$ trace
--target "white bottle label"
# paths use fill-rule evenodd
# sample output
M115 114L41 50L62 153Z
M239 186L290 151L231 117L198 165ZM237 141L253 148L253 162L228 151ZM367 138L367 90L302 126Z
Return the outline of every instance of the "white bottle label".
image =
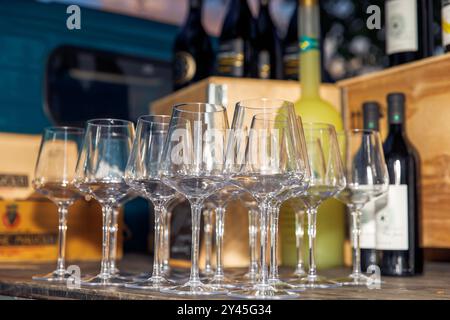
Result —
M407 185L390 185L389 188L388 195L378 200L381 202L385 202L382 209L380 209L376 216L376 248L379 250L409 250L408 239L408 194Z
M445 46L450 45L450 5L448 5L442 8L442 21L443 39L443 45Z
M418 29L417 4L417 0L391 0L386 2L386 20L387 24L386 43L386 51L388 55L403 52L418 51L419 44Z
M371 201L365 205L361 212L361 225L360 244L361 249L374 249L376 246L376 236L375 231L376 233L375 210L375 201Z

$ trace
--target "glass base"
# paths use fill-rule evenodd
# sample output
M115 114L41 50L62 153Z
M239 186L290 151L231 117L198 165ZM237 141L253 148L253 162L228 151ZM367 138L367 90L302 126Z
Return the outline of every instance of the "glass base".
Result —
M269 279L269 285L273 287L274 289L279 290L284 290L296 292L300 292L305 291L305 288L302 286L295 286L288 283L284 282L279 279Z
M246 289L238 290L231 292L227 295L233 298L247 299L270 300L274 300L295 299L300 296L296 293L285 290L281 290L277 289L270 285L266 285L258 284L250 288Z
M320 289L333 288L341 286L341 284L332 280L328 280L327 278L320 276L315 275L317 276L306 276L302 278L296 280L290 281L288 283L296 287L302 288L313 289Z
M205 270L207 269L200 271L200 277L205 278L209 278L209 279L213 278L215 274L214 270L210 269L211 270Z
M53 282L67 282L67 279L72 275L66 271L61 272L55 271L45 275L37 275L32 277L32 279L36 281Z
M81 281L81 285L84 286L123 286L130 281L122 278L111 275L104 275L100 274L96 276L86 280Z
M299 278L297 277L302 277L306 275L307 275L307 274L304 268L302 267L297 267L294 272L293 275L293 276Z
M170 288L174 286L174 284L172 281L168 280L163 277L152 277L148 279L125 284L126 289L127 288L136 289L147 290L151 290L158 291L163 288Z
M368 286L370 283L370 278L362 274L351 274L347 277L332 280L344 286Z
M115 269L115 270L112 274L112 275L114 278L118 278L123 279L129 281L133 281L136 276L136 275L131 273L125 272L120 271L119 269Z
M214 289L230 289L237 288L238 284L237 282L228 278L224 276L214 276L211 280L207 282L207 285L214 287Z
M183 285L174 287L166 288L159 290L163 293L178 295L191 296L200 296L221 295L227 295L228 291L221 289L214 288L213 286L207 285L199 281L194 282L190 281Z

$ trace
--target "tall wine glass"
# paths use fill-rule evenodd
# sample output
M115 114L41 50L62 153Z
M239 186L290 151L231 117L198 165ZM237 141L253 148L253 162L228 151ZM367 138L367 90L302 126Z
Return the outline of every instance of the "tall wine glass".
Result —
M227 173L231 182L251 193L258 203L260 212L260 275L257 283L249 288L231 292L231 296L243 298L269 299L293 298L299 296L289 291L276 289L269 284L266 256L266 247L268 232L268 220L272 202L281 194L304 179L305 169L302 159L301 149L294 141L299 141L297 121L290 121L288 117L283 115L285 111L284 106L291 106L287 101L278 105L278 112L265 113L254 115L248 134L244 131L235 129L232 133L227 151ZM239 117L239 107L236 112L234 117Z
M199 275L199 244L201 212L205 199L224 187L224 150L226 143L226 135L229 128L226 111L224 107L212 104L194 103L175 105L169 127L169 131L164 150L161 163L161 174L163 182L176 190L187 198L191 205L192 231L191 271L189 282L185 284L161 291L182 295L200 295L223 294L224 291L216 289L201 282Z
M134 141L132 151L127 166L125 174L125 179L127 183L131 188L151 201L154 206L155 223L154 242L154 259L152 276L148 279L127 284L125 286L130 288L139 289L160 290L161 288L171 286L171 282L166 279L161 269L162 264L161 261L162 254L161 250L161 242L163 234L164 218L167 213L167 207L170 202L176 195L176 191L161 182L159 171L159 167L169 126L170 116L151 115L149 116L143 116L138 119L136 139Z
M55 203L58 209L59 220L58 235L58 253L57 266L56 270L49 274L42 276L34 276L32 279L42 281L65 281L71 274L67 272L65 265L66 235L68 207L82 196L74 186L72 182L75 172L76 164L81 147L84 131L83 129L67 127L51 127L45 129L42 137L41 144L35 170L35 174L33 182L33 186L37 192L45 196Z
M352 221L351 229L353 252L353 271L348 277L335 280L344 285L349 285L358 286L367 284L368 277L361 272L360 250L361 216L361 210L369 201L382 195L388 191L389 179L382 146L381 139L378 132L371 130L348 130L350 131L340 132L338 136L340 141L342 158L344 163L346 179L346 185L344 189L336 195L336 198L346 204L351 215Z
M331 198L345 187L345 177L339 149L338 142L334 126L328 124L314 123L304 123L305 138L309 161L309 168L311 173L309 182L309 186L304 196L301 197L307 208L308 228L309 256L309 268L306 276L298 280L289 281L291 285L302 286L308 288L327 288L339 285L335 282L331 281L317 274L315 258L316 222L317 210L321 203L327 199Z
M216 205L215 214L215 219L216 225L215 229L216 239L216 270L212 279L208 283L208 284L220 289L225 288L236 288L236 281L225 276L223 258L223 246L225 227L225 220L226 208L229 202L237 198L242 191L242 190L233 186L228 186L213 195L208 199Z
M127 281L112 274L110 266L110 228L113 209L118 204L128 195L129 188L125 181L125 169L130 154L134 136L134 126L132 122L123 120L113 119L95 119L87 121L87 125L83 148L78 161L75 180L75 184L79 190L90 195L100 203L102 207L102 217L103 221L102 236L102 260L100 273L96 276L81 283L84 285L103 286L108 285L121 285Z

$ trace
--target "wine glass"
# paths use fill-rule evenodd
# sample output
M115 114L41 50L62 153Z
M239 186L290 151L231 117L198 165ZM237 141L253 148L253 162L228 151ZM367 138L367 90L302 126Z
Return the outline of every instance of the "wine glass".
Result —
M361 216L361 209L370 201L385 194L388 190L389 179L382 146L381 139L378 132L371 130L348 130L350 131L340 132L338 136L341 148L341 154L344 164L346 179L346 187L334 197L346 204L350 212L352 220L351 230L353 251L352 259L353 261L353 270L351 274L345 278L335 280L344 285L358 286L367 284L368 277L361 272L360 250Z
M318 208L322 202L332 197L345 187L345 177L342 163L340 155L339 146L334 126L328 124L316 123L304 123L304 130L309 162L310 177L309 182L309 186L305 193L301 198L307 208L308 228L309 256L309 267L307 275L300 279L291 280L288 283L296 286L310 288L327 288L340 285L317 274L315 259L316 219Z
M285 112L294 107L288 102L275 101L271 103L270 113L259 113L262 109L254 116L248 133L240 128L234 128L230 136L227 151L226 169L229 181L250 193L258 203L260 214L260 275L257 283L246 289L230 292L230 296L242 298L265 299L278 299L299 297L295 293L275 288L269 284L266 257L266 247L268 232L267 226L272 202L281 194L304 179L305 167L301 160L303 156L297 142L300 140L298 126L294 115L293 122ZM247 102L237 104L233 125L238 122L243 113L252 112L244 107ZM264 99L261 103L262 107L268 100Z
M102 257L100 274L81 283L84 285L101 286L110 285L121 285L127 282L127 280L114 276L111 271L110 264L110 231L111 219L113 212L113 208L126 198L129 192L129 188L125 181L125 169L130 154L135 132L133 123L129 121L116 119L94 119L87 122L86 132L82 151L79 158L76 171L75 184L80 191L91 196L101 204L103 224L102 233Z
M161 242L163 235L164 218L167 214L167 208L170 202L175 198L176 194L175 190L161 182L159 171L159 165L162 160L162 154L169 126L170 117L159 115L140 116L137 125L137 131L132 150L125 172L125 179L128 185L135 191L151 201L154 207L155 222L154 233L154 259L152 276L146 280L138 281L124 285L129 288L139 289L158 290L164 287L172 286L171 282L165 278L161 268L162 264L161 257L162 257Z
M72 275L66 270L65 263L66 237L68 207L82 196L74 186L72 182L75 172L76 164L81 148L82 141L84 134L84 129L66 127L50 127L45 129L42 138L33 181L33 187L39 193L45 196L55 203L58 209L59 220L58 235L58 253L57 266L56 270L49 274L42 276L34 276L32 279L42 281L65 281Z
M200 295L223 294L225 291L214 288L201 282L199 275L199 242L201 213L205 199L225 186L224 171L224 150L226 143L226 135L229 128L226 111L223 106L200 103L188 103L175 106L173 110L161 163L160 169L163 182L174 189L187 198L191 205L192 231L191 271L189 282L185 284L160 291L182 295Z
M208 284L220 289L225 288L236 288L236 281L227 278L224 273L223 254L223 245L225 226L225 221L226 207L229 202L238 197L242 190L233 186L228 186L209 197L209 200L216 205L215 214L215 219L216 225L215 229L216 239L216 270L212 279L208 283Z

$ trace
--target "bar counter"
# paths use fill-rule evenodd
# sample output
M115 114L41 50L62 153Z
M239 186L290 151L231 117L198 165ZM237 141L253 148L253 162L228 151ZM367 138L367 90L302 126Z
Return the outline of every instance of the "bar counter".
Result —
M1 264L0 269L0 296L6 298L45 299L80 299L87 300L124 299L131 300L154 299L186 299L178 296L113 287L102 289L83 286L79 289L68 289L65 284L54 284L32 281L32 275L43 273L53 269L54 265L35 265L25 264L9 265ZM366 287L359 288L351 287L343 287L332 289L326 289L308 290L300 293L300 299L368 299L387 300L404 299L408 300L427 299L450 299L450 263L426 263L424 276L405 278L382 277L381 289L370 289ZM137 255L127 255L120 264L121 269L134 273L140 273L151 269L151 258ZM329 270L324 270L322 274L331 278L335 278L347 275L350 271L349 267ZM79 265L82 271L91 274L95 274L99 267L99 263L84 263ZM232 274L241 274L246 270L225 270ZM291 269L281 268L281 275L288 275ZM227 299L227 296L217 296L213 299Z

